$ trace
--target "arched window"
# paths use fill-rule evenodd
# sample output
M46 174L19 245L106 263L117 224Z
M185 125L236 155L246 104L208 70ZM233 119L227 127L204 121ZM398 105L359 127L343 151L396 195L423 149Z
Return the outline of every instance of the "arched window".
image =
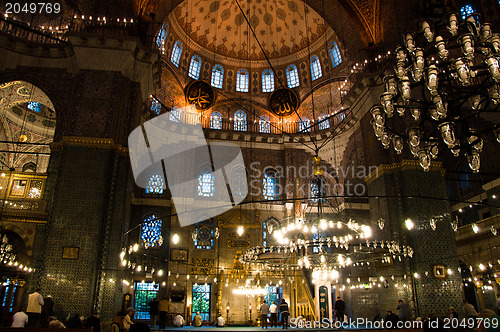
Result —
M183 46L181 42L180 41L176 41L176 42L174 45L171 56L171 61L174 65L178 67L179 65L180 60L182 52Z
M278 219L274 217L270 217L263 222L262 227L263 242L263 246L267 246L269 243L273 243L276 241L275 240L272 236L273 231L276 230L280 228L280 223Z
M201 222L196 223L195 233L196 235L194 239L194 245L196 249L207 249L209 250L213 248L214 242L214 223L213 219L209 219Z
M262 133L270 133L270 121L269 117L265 116L261 116L259 122L259 131Z
M22 166L22 172L36 172L37 165L33 162L28 162Z
M28 102L27 107L27 108L35 112L39 113L41 112L42 104L38 102L32 102L34 101Z
M289 88L293 88L299 86L299 82L298 71L296 65L292 64L286 68L286 70L287 84Z
M321 65L318 56L315 55L310 58L310 65L311 73L311 77L313 81L321 77L322 75Z
M460 12L463 20L465 20L468 16L472 15L475 11L473 6L470 4L466 4L460 8Z
M211 85L216 88L222 89L223 85L224 69L221 64L216 64L213 68L212 70Z
M246 173L245 168L242 166L238 166L234 168L233 168L231 172L231 177L230 181L232 193L233 197L236 196L240 198L244 197L248 193Z
M163 175L158 172L159 173L153 173L148 180L145 191L146 194L163 194L163 192L165 185Z
M239 92L248 92L249 84L249 74L247 70L245 69L241 69L237 71L236 87L236 91Z
M328 47L328 51L332 62L332 68L336 67L338 65L342 62L342 60L340 52L338 45L335 41L331 41Z
M274 75L271 69L267 69L262 72L262 91L265 92L273 92L274 90Z
M240 110L236 112L234 116L234 130L237 131L247 131L247 120L246 113L244 113L244 112Z
M279 195L279 181L277 176L277 172L276 170L272 168L267 168L264 173L263 184L263 191L264 199L270 200L274 200L278 199Z
M164 46L165 41L168 33L168 26L165 22L160 29L156 37L156 43L158 47L158 48L162 49Z
M157 217L153 212L144 216L141 225L141 242L143 246L147 249L161 246L163 242L162 231L162 220Z
M310 182L311 190L310 195L312 202L316 203L322 199L318 197L320 197L324 195L325 190L325 182L320 178L315 178Z
M152 98L151 103L151 108L150 108L155 114L159 115L161 111L161 104L156 98Z
M218 112L212 112L210 119L210 128L213 129L222 129L222 118L220 113Z
M319 129L322 130L330 128L330 126L329 119L327 119L327 115L322 114L318 119L319 125Z
M171 109L169 113L169 120L175 122L180 122L181 118L181 113L179 109L180 108L175 107Z
M459 192L461 196L470 193L471 190L470 185L469 179L468 168L466 164L462 163L458 165L457 170L457 176L458 180Z
M313 242L315 241L315 242L319 241L322 237L322 233L319 229L314 233L312 234ZM313 253L318 253L320 252L319 245L313 245Z
M213 174L212 169L210 166L206 165L201 169L199 176L198 177L198 194L199 196L208 197L212 197L214 194L215 175Z
M302 118L299 123L299 132L310 132L310 122L308 118Z
M339 122L340 122L344 120L346 116L345 111L341 110L337 112L335 116L338 123Z
M196 80L200 77L199 76L201 68L202 61L200 57L197 55L193 55L195 56L192 56L190 64L189 69L188 75L192 78Z

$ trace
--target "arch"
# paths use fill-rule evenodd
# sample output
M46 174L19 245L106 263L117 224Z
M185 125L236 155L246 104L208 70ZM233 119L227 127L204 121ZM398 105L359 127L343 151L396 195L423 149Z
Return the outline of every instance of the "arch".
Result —
M201 57L197 55L193 55L191 59L190 66L189 65L188 75L192 78L198 81L201 68L202 61Z
M236 91L239 92L248 92L249 84L249 74L247 70L245 69L241 69L237 71L236 86Z
M312 81L313 81L321 77L322 75L322 71L320 61L317 55L313 55L310 59L310 63L311 77Z
M289 88L294 88L299 86L300 84L299 79L297 66L293 64L292 64L288 66L287 65L286 72L287 84Z
M247 131L247 117L246 113L241 110L240 110L236 112L234 116L234 130L237 131Z
M212 68L211 85L216 88L222 89L223 85L224 71L223 65L217 64Z
M265 169L264 173L263 182L263 193L264 199L269 200L277 200L280 194L279 189L279 182L278 173L276 169L270 167Z
M207 197L213 197L215 189L215 176L210 165L203 165L200 170L200 173L198 177L198 196Z
M270 121L269 117L265 116L261 116L259 120L259 131L262 133L270 133Z
M339 65L342 61L342 59L339 47L336 41L331 41L328 46L328 52L331 59L332 64L332 68L333 68Z
M182 42L178 41L176 41L173 48L170 60L177 68L179 66L180 60L182 54L183 46Z
M275 87L274 84L274 74L272 70L271 69L267 69L262 72L262 91L265 92L273 92Z
M213 129L222 129L222 118L221 113L220 113L216 111L214 112L212 112L210 118L210 128Z
M238 165L231 170L231 175L230 181L233 198L235 196L242 198L247 194L248 190L246 171L244 167L240 165Z
M211 250L214 245L214 222L213 217L209 219L205 219L195 224L195 232L196 236L194 238L194 248L199 249Z
M31 161L26 163L22 166L22 172L32 172L36 173L37 167L36 163L35 163Z
M156 36L156 43L159 49L164 49L164 46L167 35L168 35L169 27L167 23L163 23L158 32Z
M159 247L163 244L162 229L162 220L153 212L149 212L143 216L141 223L140 240L141 243L146 249Z

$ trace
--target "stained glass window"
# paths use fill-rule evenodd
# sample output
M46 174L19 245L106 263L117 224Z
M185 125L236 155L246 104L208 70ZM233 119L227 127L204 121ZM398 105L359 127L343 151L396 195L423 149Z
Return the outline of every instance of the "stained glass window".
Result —
M460 10L461 15L463 20L467 19L466 18L474 13L474 9L472 5L471 4L467 4L463 6L462 6Z
M293 88L299 86L299 82L298 71L296 65L292 64L286 68L286 72L287 82L289 88Z
M162 49L164 46L165 41L168 33L168 26L165 22L160 29L157 35L156 39L156 43L158 47L158 48Z
M245 168L241 166L236 166L238 167L233 168L231 172L231 179L230 183L233 196L236 196L241 197L247 194L248 189L247 188L247 181Z
M270 121L269 117L265 116L261 116L259 122L259 131L262 133L270 133Z
M162 220L158 218L155 214L151 213L144 216L141 225L141 241L142 245L146 248L159 247L163 244L163 238L161 233L162 227Z
M313 181L311 183L311 197L313 202L318 202L318 198L316 197L320 196L320 193L319 188L317 182Z
M302 118L299 123L299 132L310 132L310 123L309 119L305 118Z
M194 283L192 291L192 315L191 319L193 320L198 311L200 315L204 321L210 321L211 303L211 284L198 284Z
M214 189L215 175L214 175L210 166L204 166L201 170L198 179L198 194L199 196L208 197L212 197L214 194Z
M214 242L214 223L212 219L211 219L196 223L196 237L194 241L194 245L196 249L204 249L209 250L213 248Z
M188 75L192 78L196 80L200 77L199 76L201 68L202 61L200 57L198 55L194 55L191 59Z
M241 110L240 110L236 112L234 116L234 130L237 131L247 131L247 120L246 113Z
M267 293L264 297L264 298L269 305L273 302L275 302L275 304L279 306L280 303L283 296L282 291L282 286L272 285L267 285L266 287L265 285L266 293Z
M319 241L322 236L322 234L320 230L317 230L317 232L312 234L313 240L314 241ZM314 245L313 248L313 253L318 253L320 250L318 245Z
M322 75L321 65L318 56L315 55L311 57L310 61L311 77L313 81L321 77Z
M274 75L271 69L267 69L262 72L262 91L265 92L273 92L274 90Z
M28 102L27 107L27 108L38 113L40 113L41 112L42 104L38 102L35 102L31 101L33 102Z
M183 46L181 42L180 41L176 41L176 42L174 45L171 56L171 61L174 65L178 67L179 65L180 60L182 52Z
M342 60L338 44L334 41L331 41L328 47L329 54L332 62L332 68L336 67L338 65L342 62Z
M145 191L146 194L163 194L163 189L164 191L165 184L163 176L159 173L153 173L148 180Z
M248 92L249 79L249 75L248 71L244 69L240 69L237 73L236 87L236 91L241 92Z
M151 103L151 108L150 108L155 114L159 115L161 111L161 104L156 98L152 98Z
M159 284L154 282L140 282L136 281L134 284L134 308L135 310L134 319L146 320L150 319L149 306L149 302L155 298L156 298L159 290Z
M174 109L173 107L169 113L169 120L175 122L180 122L181 118L181 113L179 109L180 108L174 107Z
M346 115L345 116L345 111L341 111L343 110L339 111L338 111L335 117L336 117L337 122L340 122L344 120Z
M460 195L464 195L470 193L470 185L468 171L468 167L463 163L462 163L458 165L457 169L457 173L459 190Z
M328 118L327 120L327 115L322 114L318 119L319 125L319 129L322 130L330 128L330 124Z
M277 176L277 172L276 170L272 168L268 168L264 173L263 184L263 191L264 199L271 200L273 200L278 199L279 195L279 182Z
M213 129L222 129L222 118L220 113L218 112L214 112L211 114L210 121L210 128Z
M222 89L223 85L224 69L221 64L215 64L212 70L211 84L212 86L217 88Z

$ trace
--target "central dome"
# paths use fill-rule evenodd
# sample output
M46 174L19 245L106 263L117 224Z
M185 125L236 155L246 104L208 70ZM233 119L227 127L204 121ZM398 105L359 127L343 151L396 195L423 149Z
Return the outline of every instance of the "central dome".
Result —
M170 21L174 29L183 34L207 51L227 58L256 61L265 60L265 56L258 44L260 42L268 58L273 59L287 57L302 51L312 51L324 45L327 38L333 35L333 31L325 25L323 18L316 12L303 2L298 0L282 0L268 1L264 0L248 1L241 1L240 5L257 37L257 41L250 29L236 1L232 0L185 0L170 14Z

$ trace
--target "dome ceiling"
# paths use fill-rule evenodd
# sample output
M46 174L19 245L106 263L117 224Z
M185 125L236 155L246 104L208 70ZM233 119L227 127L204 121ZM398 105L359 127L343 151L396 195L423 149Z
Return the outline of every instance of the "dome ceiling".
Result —
M242 60L264 60L265 56L260 48L236 2L232 0L185 0L170 14L170 22L175 30L179 29L193 41L204 49L222 56ZM240 4L267 55L271 59L286 57L309 48L312 51L320 46L325 46L325 32L330 31L329 36L333 33L325 24L323 18L302 1L298 0L278 0L272 1L256 0L251 2L241 1Z

